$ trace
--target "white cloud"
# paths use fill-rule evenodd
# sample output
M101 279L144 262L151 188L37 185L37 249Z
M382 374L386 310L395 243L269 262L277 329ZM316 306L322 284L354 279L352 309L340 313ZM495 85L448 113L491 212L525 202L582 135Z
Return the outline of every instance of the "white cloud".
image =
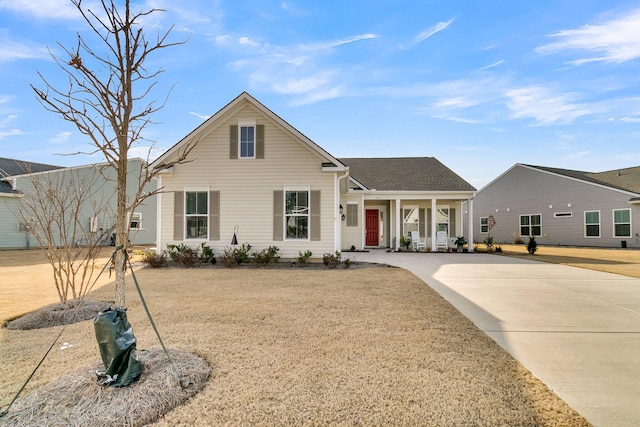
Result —
M200 114L196 112L188 112L188 114L192 115L201 119L206 120L210 118L211 117L210 115L206 115Z
M49 54L46 48L33 45L32 43L23 43L12 40L7 36L0 33L0 63L10 62L29 59L39 59L48 58Z
M571 95L567 94L556 94L544 87L538 86L529 86L506 91L505 95L507 99L507 107L511 110L513 118L533 118L538 125L564 124L568 124L583 116L589 115L594 113L593 109L587 105L574 102Z
M621 63L640 58L640 8L629 12L616 19L612 19L597 25L584 25L577 29L565 30L549 35L560 40L536 48L536 52L543 54L560 53L566 51L585 51L591 53L595 56L589 56L570 61L571 64L580 65L591 62Z
M250 37L243 36L238 39L238 44L242 45L246 45L252 47L256 47L260 46L260 43L254 41L249 38Z
M480 68L479 70L484 70L493 68L498 66L504 63L506 61L502 60L500 60L493 63Z
M434 35L440 32L449 27L449 25L453 22L453 18L448 21L444 22L439 22L433 26L425 30L420 32L410 43L406 44L401 44L400 47L402 49L409 49L419 44L428 39Z
M16 115L9 115L4 119L0 121L0 140L4 139L5 137L18 135L22 135L24 133L19 129L15 128L11 129L4 129L7 125L17 117ZM9 97L0 97L0 103L5 102Z
M0 0L0 10L5 10L16 13L34 16L39 18L54 19L79 19L81 16L74 5L69 0L49 0L27 1L5 0Z
M58 145L66 143L69 139L71 135L71 132L67 131L58 134L54 137L50 139L49 138L49 143Z

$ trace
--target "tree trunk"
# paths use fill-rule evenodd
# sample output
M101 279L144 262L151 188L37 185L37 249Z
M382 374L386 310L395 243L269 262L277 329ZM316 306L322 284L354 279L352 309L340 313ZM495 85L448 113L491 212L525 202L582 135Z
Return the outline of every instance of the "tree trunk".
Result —
M116 248L121 248L116 252L115 261L115 276L116 292L115 301L116 307L126 309L125 287L126 259L125 255L129 245L128 238L127 203L127 159L125 154L118 159L117 178L117 187L116 236L115 242Z

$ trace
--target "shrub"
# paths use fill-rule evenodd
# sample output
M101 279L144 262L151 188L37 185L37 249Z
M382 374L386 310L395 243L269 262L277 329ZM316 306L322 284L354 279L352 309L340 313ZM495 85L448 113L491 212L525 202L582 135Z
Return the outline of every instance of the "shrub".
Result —
M277 262L281 258L277 255L279 248L275 246L271 246L267 248L260 251L253 252L253 258L254 262L258 264L265 265Z
M175 244L167 244L167 252L169 256L173 261L177 261L177 257L178 258L180 253L185 251L188 249L190 249L187 245L183 244L173 245Z
M341 262L341 252L336 250L334 254L328 253L323 254L323 261L325 265L329 268L336 268Z
M250 259L250 253L251 245L247 243L243 243L239 248L234 248L226 247L223 254L219 257L219 261L226 267L232 267L243 263L247 263Z
M494 250L494 248L493 237L489 236L484 240L484 244L485 244L487 248L487 252L493 252Z
M160 268L165 266L167 262L164 253L159 253L149 250L151 251L145 251L142 256L142 262L153 268Z
M213 249L204 242L201 245L201 253L200 257L202 262L207 263L215 264L216 260L215 255Z
M344 261L344 267L346 268L350 268L351 264L351 260L348 258L347 257Z
M300 251L297 259L299 264L304 265L306 265L309 259L312 255L312 252L308 250L307 250L303 253Z
M529 241L527 245L527 249L529 254L534 255L537 249L537 242L535 241L535 237L531 236L529 237Z
M184 244L174 245L169 243L167 246L169 257L175 262L181 266L188 268L192 267L201 262L200 254L198 249L191 248L191 247Z
M502 253L502 247L497 245L495 248L495 252L498 253Z
M513 243L516 244L524 244L523 240L517 237L518 238L515 238Z

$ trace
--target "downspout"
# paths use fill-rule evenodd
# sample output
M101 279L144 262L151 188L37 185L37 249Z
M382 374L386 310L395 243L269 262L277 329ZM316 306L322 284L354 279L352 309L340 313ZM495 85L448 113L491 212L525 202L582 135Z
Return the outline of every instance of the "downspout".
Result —
M335 226L334 239L334 251L341 251L342 239L342 225L341 216L339 210L341 193L340 191L341 185L341 181L349 176L349 167L346 167L345 173L341 176L339 178L336 172L336 183L334 209Z

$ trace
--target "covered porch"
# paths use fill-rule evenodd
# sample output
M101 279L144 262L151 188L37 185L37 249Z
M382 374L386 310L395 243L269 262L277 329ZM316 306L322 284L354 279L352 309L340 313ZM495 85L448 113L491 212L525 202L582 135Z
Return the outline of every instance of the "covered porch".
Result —
M472 214L473 202L473 194L444 194L376 194L344 195L341 201L344 219L342 223L342 249L390 248L397 251L401 246L401 236L410 239L412 232L418 232L421 240L430 251L443 250L442 244L438 245L436 237L439 233L446 241L446 248L454 248L457 237L463 236L467 242L472 242L473 230ZM468 251L473 251L472 243Z

